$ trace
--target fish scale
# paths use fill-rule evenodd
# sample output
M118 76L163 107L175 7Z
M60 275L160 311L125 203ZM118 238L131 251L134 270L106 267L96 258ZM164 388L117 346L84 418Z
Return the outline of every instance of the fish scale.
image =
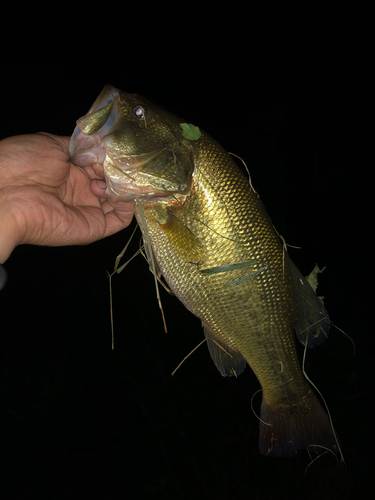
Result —
M137 200L135 214L149 248L160 272L177 298L202 321L210 355L223 376L239 375L249 363L262 387L262 399L259 429L259 445L262 455L289 456L310 445L324 446L336 451L336 440L328 417L303 376L296 350L294 330L301 342L311 347L322 342L329 332L329 318L322 303L291 261L260 199L230 155L209 135L135 94L128 94L107 85L86 115L78 120L69 147L70 159L79 166L88 166L95 160L103 163L109 197L115 200Z

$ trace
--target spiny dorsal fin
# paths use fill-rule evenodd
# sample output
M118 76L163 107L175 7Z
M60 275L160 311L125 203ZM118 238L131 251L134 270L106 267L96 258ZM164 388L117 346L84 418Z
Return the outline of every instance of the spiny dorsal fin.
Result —
M217 338L203 323L204 332L210 354L215 365L223 376L238 376L246 368L246 361L239 351L234 350L222 341Z
M306 279L302 275L288 256L288 260L293 280L295 296L296 314L296 320L294 326L297 337L304 346L308 338L307 346L311 348L323 342L328 337L330 322L329 317L323 303L316 294Z

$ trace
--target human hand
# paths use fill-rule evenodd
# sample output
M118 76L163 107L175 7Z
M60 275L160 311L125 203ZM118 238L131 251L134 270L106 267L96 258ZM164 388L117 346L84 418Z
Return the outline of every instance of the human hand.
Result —
M77 167L69 162L67 150L70 138L44 133L10 137L0 141L0 264L7 259L16 245L29 244L55 246L87 244L113 234L128 226L132 219L134 212L134 202L113 202L107 199L103 171L100 165L82 168Z

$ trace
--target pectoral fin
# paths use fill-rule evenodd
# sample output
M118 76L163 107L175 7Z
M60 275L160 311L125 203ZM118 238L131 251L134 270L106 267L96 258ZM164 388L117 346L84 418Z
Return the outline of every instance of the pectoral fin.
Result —
M307 344L310 348L323 342L327 337L329 332L330 322L328 314L323 303L315 293L311 286L299 271L292 261L288 258L289 263L293 280L295 295L296 315L296 319L294 327L298 338L303 345Z
M214 334L203 324L204 332L210 354L215 365L223 376L238 376L246 368L246 361L239 351L237 351L229 347L222 341L216 338Z
M176 241L179 243L173 245L175 250L185 262L198 263L204 261L205 250L204 246L192 231L186 225L182 223L180 219L170 211L168 210L166 222L160 225L164 233L171 242Z

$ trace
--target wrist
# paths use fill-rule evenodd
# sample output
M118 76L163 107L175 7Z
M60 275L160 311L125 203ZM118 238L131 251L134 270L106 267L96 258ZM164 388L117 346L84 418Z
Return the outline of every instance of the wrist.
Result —
M20 242L18 236L18 225L16 219L13 214L10 203L6 198L3 191L0 188L0 264L4 263L8 258L14 249Z

